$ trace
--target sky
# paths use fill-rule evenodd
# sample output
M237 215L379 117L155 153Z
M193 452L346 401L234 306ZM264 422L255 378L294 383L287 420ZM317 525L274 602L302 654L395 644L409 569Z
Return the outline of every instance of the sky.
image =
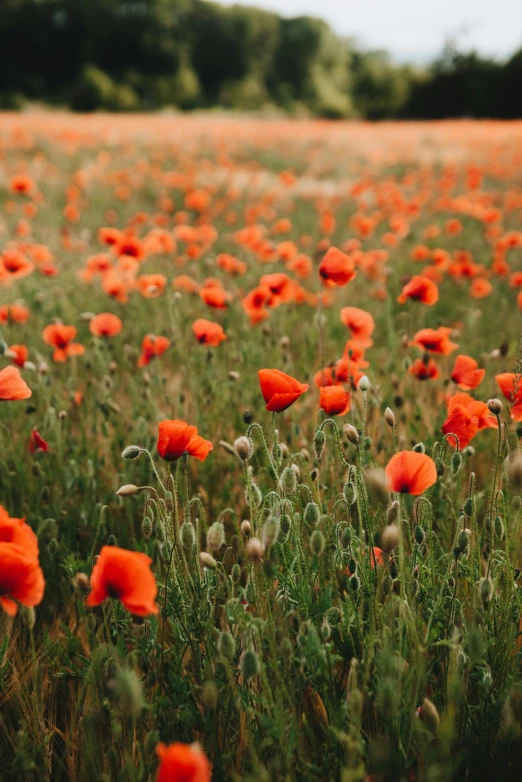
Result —
M309 15L323 18L339 35L355 37L363 47L387 49L397 61L422 63L430 61L441 52L444 42L451 37L455 38L461 50L476 49L483 54L500 58L507 56L522 46L522 0L239 0L239 4L255 6L275 11L284 16ZM237 4L238 0L219 0L222 4L229 5Z

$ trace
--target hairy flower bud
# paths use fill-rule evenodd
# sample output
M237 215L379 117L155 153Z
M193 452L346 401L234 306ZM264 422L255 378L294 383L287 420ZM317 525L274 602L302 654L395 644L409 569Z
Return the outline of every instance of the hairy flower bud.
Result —
M345 436L350 442L354 444L358 444L359 440L359 434L357 430L353 425L349 424L345 424L343 427L343 432Z
M479 583L479 593L482 604L484 609L487 609L490 603L493 596L494 588L493 583L490 577L482 578Z
M318 528L312 532L310 539L310 548L312 552L315 556L320 556L324 549L325 541L323 533Z
M263 525L261 535L264 546L271 546L277 541L280 530L280 518L274 515L270 515Z
M137 493L141 488L133 484L127 484L122 486L117 490L116 495L122 497L131 496Z
M142 521L141 528L143 536L147 539L151 537L153 525L152 524L152 520L149 516L145 516Z
M260 560L263 556L265 547L260 539L256 537L251 537L248 541L246 545L247 555L253 560Z
M497 398L488 400L487 405L490 412L496 416L498 416L501 414L503 407L502 401Z
M135 445L130 445L125 448L122 453L122 457L128 460L138 458L141 452L140 446Z
M225 531L223 523L219 522L214 522L209 528L207 532L207 544L210 549L214 551L218 551L225 542Z
M315 434L313 440L313 446L315 455L317 459L321 458L325 445L326 437L323 430L318 429Z
M319 522L320 516L320 510L318 505L314 502L309 502L306 506L304 511L303 518L306 525L310 527L315 526Z
M399 546L400 538L400 531L397 525L393 523L384 528L381 538L381 543L383 550L387 551L391 551Z
M253 453L253 445L252 440L245 436L241 436L235 440L233 446L236 454L241 461L248 461Z
M83 572L76 573L74 580L74 584L77 589L82 592L86 593L89 591L90 587L89 577Z
M353 506L357 499L357 492L355 484L356 483L346 482L343 488L343 495L346 502L349 506Z
M251 525L250 521L247 520L243 520L241 524L241 531L244 535L248 537L250 535L251 529Z
M395 426L395 416L392 410L388 407L385 409L384 416L385 420L389 427L392 428Z
M454 451L451 461L451 467L453 475L457 475L460 470L463 461L461 453L458 451Z
M363 375L359 381L358 385L358 389L364 392L368 391L370 387L370 382L367 376Z
M206 552L200 552L199 556L201 565L206 568L213 569L217 568L217 563L215 559L211 555Z
M188 521L182 525L180 532L181 541L183 548L189 550L193 548L196 542L196 535L195 528L192 522Z
M219 654L229 660L232 660L235 654L235 649L236 647L234 639L231 633L227 631L223 631L220 636L218 642L218 650Z
M281 478L281 487L284 493L289 496L293 496L296 492L298 483L297 476L296 472L290 467L286 467L283 471Z
M251 649L248 649L242 654L240 662L240 670L245 682L257 675L259 672L259 659L255 651Z
M432 733L436 733L438 729L440 721L439 715L434 703L427 698L424 698L423 701L422 712L422 716L424 721L426 725Z

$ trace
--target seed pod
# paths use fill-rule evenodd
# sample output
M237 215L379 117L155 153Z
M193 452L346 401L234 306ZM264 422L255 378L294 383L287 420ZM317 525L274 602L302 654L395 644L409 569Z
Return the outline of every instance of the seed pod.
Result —
M323 430L318 429L314 436L313 443L314 452L317 459L320 459L322 455L324 449L326 438Z
M343 495L345 500L350 507L356 502L357 496L357 492L355 484L350 482L346 482L343 487Z
M218 651L220 655L228 659L228 660L232 660L235 654L235 642L233 637L229 631L223 631L220 636L218 642Z
M142 533L145 539L149 539L151 536L153 527L152 520L149 516L145 516L142 521L141 527Z
M128 460L138 458L141 452L140 446L135 445L130 445L125 448L122 453L122 457Z
M310 538L310 546L312 553L316 556L320 556L324 549L325 541L323 533L317 529L313 531L313 532Z
M502 540L504 536L504 525L503 521L501 517L497 515L494 521L494 527L495 535L498 540Z
M306 506L304 511L303 518L305 523L308 527L312 527L316 525L320 518L320 510L318 505L314 502L308 502Z
M461 454L459 451L455 451L452 457L451 462L451 468L454 475L457 475L461 468L463 459Z
M223 523L219 522L214 522L209 528L207 532L207 544L209 548L213 551L218 551L225 542L225 531Z
M466 516L471 517L473 513L473 499L472 497L468 497L465 502L463 506L463 511Z
M283 492L289 496L293 496L297 489L297 476L294 470L290 467L286 467L283 471L281 478L281 485Z
M194 524L190 521L186 521L182 526L180 532L181 542L183 547L187 550L191 550L194 546L196 542L196 534Z
M241 657L240 664L240 670L245 682L256 676L259 672L259 658L254 650L250 649L245 651Z
M272 546L277 541L280 530L280 518L274 515L270 515L263 525L261 536L264 546Z

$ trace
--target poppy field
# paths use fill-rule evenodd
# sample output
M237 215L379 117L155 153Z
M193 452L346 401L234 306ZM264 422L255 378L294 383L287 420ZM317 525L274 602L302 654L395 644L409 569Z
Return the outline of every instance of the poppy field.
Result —
M372 782L516 779L522 768L522 123L467 122L380 124L193 116L123 116L46 113L0 116L0 780L144 782L298 781Z

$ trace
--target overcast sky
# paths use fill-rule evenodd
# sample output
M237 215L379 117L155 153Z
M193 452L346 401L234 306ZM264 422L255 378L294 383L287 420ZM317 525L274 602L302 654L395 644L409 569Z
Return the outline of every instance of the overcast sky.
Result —
M354 36L366 47L388 49L396 60L423 62L431 59L440 52L444 43L450 36L455 37L462 49L476 48L484 54L502 57L511 53L522 46L522 0L240 0L240 4L260 7L276 11L284 16L309 15L324 18L339 35ZM223 4L234 5L238 0L219 0Z

